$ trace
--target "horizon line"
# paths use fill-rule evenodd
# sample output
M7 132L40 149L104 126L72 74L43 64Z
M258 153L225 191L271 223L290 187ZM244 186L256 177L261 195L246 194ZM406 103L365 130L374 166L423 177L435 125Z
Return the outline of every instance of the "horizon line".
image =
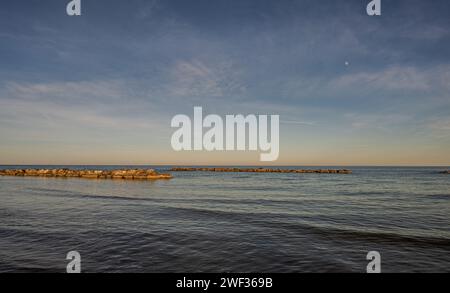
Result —
M244 167L412 167L435 167L450 168L450 164L446 165L420 164L422 165L399 165L379 164L381 165L369 164L348 165L344 164L303 164L285 164L275 165L271 164L263 165L241 164L22 164L1 164L0 162L0 166L137 166L135 167L143 166L170 166L189 167L193 166L206 167L231 167L235 166Z

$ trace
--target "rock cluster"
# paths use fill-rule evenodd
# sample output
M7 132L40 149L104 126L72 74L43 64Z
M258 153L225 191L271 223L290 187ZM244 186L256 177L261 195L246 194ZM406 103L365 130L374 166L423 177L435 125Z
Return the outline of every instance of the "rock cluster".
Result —
M168 179L173 177L169 174L158 174L154 169L145 170L141 169L123 170L81 170L59 169L21 169L17 170L0 170L0 176L25 176L48 177L54 177L71 178L76 177L81 178L104 179L118 179L141 180Z
M169 171L176 172L192 172L196 171L211 172L239 172L262 173L311 173L332 174L351 174L352 172L351 170L343 169L339 170L321 169L316 170L310 169L279 169L257 168L182 168L173 168Z
M447 171L441 171L440 174L450 174L450 170L445 170Z

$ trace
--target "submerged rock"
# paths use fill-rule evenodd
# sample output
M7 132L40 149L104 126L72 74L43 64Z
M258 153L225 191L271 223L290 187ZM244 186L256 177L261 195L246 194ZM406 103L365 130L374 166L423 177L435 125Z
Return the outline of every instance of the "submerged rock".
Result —
M96 179L117 179L140 180L170 179L173 177L169 174L158 174L155 170L151 169L146 170L142 169L120 170L80 170L58 169L18 169L14 170L0 170L0 176L24 176L47 177L83 178Z

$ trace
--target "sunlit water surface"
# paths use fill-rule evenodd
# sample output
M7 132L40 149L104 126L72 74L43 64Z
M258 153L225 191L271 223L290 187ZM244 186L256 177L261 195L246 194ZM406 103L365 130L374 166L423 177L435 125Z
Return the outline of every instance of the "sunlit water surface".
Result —
M374 250L381 253L383 272L450 272L450 176L437 173L443 168L355 168L352 175L330 174L209 173L199 172L174 173L175 179L150 182L136 181L11 177L0 177L0 272L64 272L67 264L66 254L73 249L81 253L83 272L366 272L366 254ZM118 167L95 167L91 169L113 169ZM15 166L0 166L3 170ZM168 168L158 167L160 172Z

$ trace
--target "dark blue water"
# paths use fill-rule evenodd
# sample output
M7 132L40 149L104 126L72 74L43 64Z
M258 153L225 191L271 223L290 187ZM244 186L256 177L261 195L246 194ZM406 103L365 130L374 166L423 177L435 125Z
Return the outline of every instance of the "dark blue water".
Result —
M82 272L366 272L366 254L373 250L381 252L382 272L450 272L450 176L437 173L447 168L354 168L352 175L333 174L207 173L199 172L173 173L175 179L151 182L104 180L14 177L0 177L0 272L65 272L67 252L74 250L81 252ZM96 166L91 169L116 168ZM16 166L0 166L3 169Z

